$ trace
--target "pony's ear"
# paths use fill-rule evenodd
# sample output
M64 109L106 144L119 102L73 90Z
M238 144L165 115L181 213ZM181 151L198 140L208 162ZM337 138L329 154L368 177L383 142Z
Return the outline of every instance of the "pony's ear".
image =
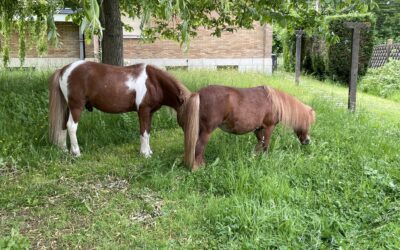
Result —
M183 90L179 90L178 101L181 106L185 101L187 99L185 98Z
M180 105L183 105L184 102L184 98L178 97L178 101Z

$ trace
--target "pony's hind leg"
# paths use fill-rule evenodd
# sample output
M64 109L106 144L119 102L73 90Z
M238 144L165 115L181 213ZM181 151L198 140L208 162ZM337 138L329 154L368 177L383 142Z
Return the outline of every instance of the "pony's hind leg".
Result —
M67 130L65 129L66 130L61 130L58 138L57 146L61 148L62 151L66 152L68 151L67 144Z
M72 110L71 109L67 123L67 128L69 135L71 146L71 153L75 156L80 156L80 150L76 134L81 111L82 110L76 109Z
M65 111L63 125L58 137L58 144L57 144L63 151L68 152L67 143L67 124L69 117L69 109L68 109Z
M69 113L68 109L66 109L62 118L62 124L55 137L55 145L59 147L62 151L67 152L68 152L67 143L67 124Z
M199 167L205 163L204 158L204 153L205 147L211 135L211 132L201 131L200 131L198 140L197 140L195 152L195 163L193 167L192 166L192 171L194 171L198 169Z

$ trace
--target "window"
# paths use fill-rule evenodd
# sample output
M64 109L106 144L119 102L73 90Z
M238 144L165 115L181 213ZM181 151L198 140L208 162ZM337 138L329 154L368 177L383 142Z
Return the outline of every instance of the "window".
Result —
M238 65L218 65L217 68L217 70L238 70Z
M188 70L188 66L167 66L165 67L167 71L171 70Z

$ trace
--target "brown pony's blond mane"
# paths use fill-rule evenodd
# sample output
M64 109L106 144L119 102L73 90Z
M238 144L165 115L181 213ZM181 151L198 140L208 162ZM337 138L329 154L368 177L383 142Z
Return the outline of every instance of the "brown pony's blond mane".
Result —
M196 169L195 162L195 151L196 143L198 138L199 130L199 109L200 101L198 93L193 93L183 84L169 73L161 70L155 67L152 67L159 71L163 78L163 84L167 85L172 89L176 89L178 97L181 101L181 105L177 109L177 117L179 125L181 126L184 132L184 164L191 168L194 170Z
M171 76L176 86L180 92L180 98L183 102L181 106L177 110L177 118L183 129L184 133L184 164L189 167L195 170L197 166L195 166L195 153L196 143L198 138L199 128L199 109L200 101L198 93L193 93L184 85L182 83Z
M195 164L195 153L196 143L198 139L199 129L199 111L200 101L198 93L193 93L189 91L186 87L179 82L177 82L179 88L181 88L181 95L180 97L183 101L182 105L177 109L177 115L178 123L182 126L184 133L184 164L194 170L198 167Z
M266 86L265 89L267 90L268 96L271 100L273 112L275 113L277 119L285 125L291 127L296 130L309 129L310 125L315 122L315 112L310 106L306 105L301 102L296 98L278 90Z

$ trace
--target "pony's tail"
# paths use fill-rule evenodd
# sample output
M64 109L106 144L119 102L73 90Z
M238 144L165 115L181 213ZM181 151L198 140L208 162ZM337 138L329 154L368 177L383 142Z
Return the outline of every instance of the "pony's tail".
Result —
M67 113L67 106L66 101L62 93L59 84L60 73L61 71L59 68L49 79L49 136L50 142L59 146L63 145L62 131L65 126L65 121Z
M195 163L195 152L196 144L198 139L199 131L199 114L200 98L198 93L193 93L186 102L183 116L184 142L184 164L189 167L193 170L196 168Z

